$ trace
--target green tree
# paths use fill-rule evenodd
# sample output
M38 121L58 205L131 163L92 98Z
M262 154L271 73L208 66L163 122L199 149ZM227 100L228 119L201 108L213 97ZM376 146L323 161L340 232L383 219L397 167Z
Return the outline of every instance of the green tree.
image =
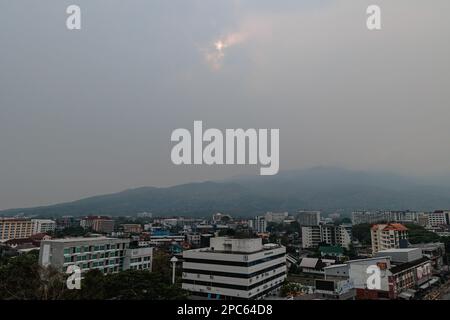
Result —
M361 244L365 245L369 245L371 242L371 236L370 232L371 228L371 224L365 223L363 224L358 224L353 226L352 229L352 233L354 238L358 240Z
M413 244L419 243L423 243L438 242L441 238L435 233L427 230L423 227L419 225L413 224L407 224L405 225L408 229L408 234L409 242Z
M0 266L0 299L29 300L36 300L59 299L64 295L65 287L65 277L55 269L51 267L44 268L38 264L37 254L31 251L30 253L9 258L7 263Z

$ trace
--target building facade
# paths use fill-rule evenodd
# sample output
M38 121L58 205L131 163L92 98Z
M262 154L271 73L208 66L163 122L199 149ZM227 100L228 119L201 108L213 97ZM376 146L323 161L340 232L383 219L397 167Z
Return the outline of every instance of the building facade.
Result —
M321 224L317 226L302 226L302 248L314 248L318 247L321 243L331 245L335 245L343 247L348 249L352 241L352 224L343 224L339 225L329 224Z
M400 248L405 245L407 245L408 235L408 229L403 225L399 223L391 223L387 224L376 224L371 227L371 232L372 254L378 253L378 251L396 248Z
M321 231L321 230L320 226L304 226L301 228L302 232L302 247L305 248L314 248L319 246L322 240Z
M93 229L95 231L103 233L110 233L114 231L114 219L113 221L110 217L104 216L88 216L83 218L80 222L80 226L86 229L89 228Z
M265 214L265 218L268 223L283 223L288 217L288 212L276 213L272 212L268 212Z
M297 218L298 223L299 221L300 226L316 226L320 224L321 218L321 212L319 211L299 211Z
M14 239L18 239L29 238L32 234L33 228L31 219L19 218L0 218L0 241L3 242L7 240Z
M152 270L153 254L153 247L143 247L141 248L127 248L125 253L125 257L123 267L124 270Z
M191 295L214 299L258 299L279 289L286 278L286 247L274 244L262 245L261 238L251 239L235 239L223 237L211 238L209 248L190 250L183 252L183 279L182 288L189 291Z
M427 226L432 227L438 227L443 225L447 225L447 216L446 212L442 211L433 211L435 212L430 212L425 214L427 217Z
M128 233L141 233L142 231L142 226L139 224L122 224L123 232Z
M46 219L32 219L32 234L34 234L50 232L54 231L56 228L56 222L52 220Z
M253 228L254 232L259 233L265 233L267 228L267 225L266 220L264 216L256 216L253 220Z
M352 212L352 224L354 225L366 223L370 224L383 222L386 223L390 222L411 223L415 223L418 221L419 213L412 211L407 210L405 211L356 211Z
M52 266L65 273L69 265L77 265L81 270L82 274L92 269L96 269L105 274L116 273L137 266L138 269L151 269L152 261L152 248L143 248L137 249L129 248L130 239L124 239L101 237L81 238L67 238L41 241L39 263L44 266Z

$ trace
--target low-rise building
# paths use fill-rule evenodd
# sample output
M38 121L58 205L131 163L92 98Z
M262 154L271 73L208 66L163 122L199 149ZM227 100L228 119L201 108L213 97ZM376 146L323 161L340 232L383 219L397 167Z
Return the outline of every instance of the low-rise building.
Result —
M186 239L189 244L195 247L197 247L201 245L201 235L198 233L189 233L186 235Z
M124 262L123 267L124 270L152 270L153 252L153 247L137 247L135 248L127 248L126 250Z
M356 299L410 299L419 290L423 290L437 280L432 277L432 273L431 260L421 254L421 250L417 248L408 248L406 249L391 249L378 252L375 257L365 259L351 260L344 264L326 267L324 268L326 274L333 273L335 275L339 274L345 277L347 275L356 290Z
M311 257L305 257L301 259L299 266L300 270L304 273L317 274L323 275L324 273L324 268L328 266L332 265L336 263L336 260L332 259L313 258Z
M126 233L141 233L142 231L142 226L139 224L122 224L123 232Z
M169 231L165 230L156 230L152 232L151 233L148 239L148 244L152 245L153 246L158 246L170 244L175 242L176 243L181 243L185 241L185 236L183 235L175 234L171 234Z
M431 243L417 244L410 246L413 248L417 248L421 249L422 253L422 255L430 259L434 271L435 271L439 272L442 268L444 265L444 257L446 253L445 248L445 244L443 243L437 242L439 243Z
M336 264L324 268L324 279L315 279L314 291L315 295L319 298L323 298L329 300L354 300L356 296L356 291L352 280L348 276L348 269L347 265L343 264Z

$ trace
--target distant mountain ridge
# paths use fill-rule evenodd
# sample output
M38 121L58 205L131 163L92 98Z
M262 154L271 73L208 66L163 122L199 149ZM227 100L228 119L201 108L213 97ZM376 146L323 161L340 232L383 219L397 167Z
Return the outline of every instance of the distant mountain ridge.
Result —
M248 216L265 213L267 211L287 211L294 212L300 209L315 209L331 212L338 210L349 212L362 209L419 210L430 210L450 208L450 180L442 179L438 180L412 178L386 173L375 173L349 170L338 168L318 167L312 169L281 172L275 176L260 176L238 177L222 181L190 183L165 188L145 187L130 189L116 193L91 197L71 202L31 208L22 208L0 211L0 215L15 215L21 213L28 215L76 215L98 214L111 215L130 215L144 211L163 216L177 215L194 216L208 216L218 211L239 216Z

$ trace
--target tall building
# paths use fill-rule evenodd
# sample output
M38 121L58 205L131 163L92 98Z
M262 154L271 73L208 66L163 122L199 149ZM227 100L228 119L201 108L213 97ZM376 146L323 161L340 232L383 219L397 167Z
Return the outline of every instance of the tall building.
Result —
M92 269L97 269L105 274L114 273L128 269L151 269L152 261L152 248L129 248L130 239L122 239L102 237L98 237L84 238L81 237L77 238L67 238L41 241L39 263L44 266L52 266L63 272L65 272L70 264L80 267L82 274Z
M302 247L305 248L313 248L318 247L322 240L321 231L321 227L319 226L304 226L301 228L302 232Z
M426 213L427 218L428 222L427 221L427 226L434 227L442 226L443 225L447 225L447 216L446 212L440 210L438 211L437 211Z
M183 251L183 277L182 288L188 291L193 295L213 299L257 299L277 290L281 287L286 277L286 248L276 244L270 244L262 245L261 238L251 239L237 239L222 237L210 238L210 248Z
M376 224L371 227L371 231L372 253L374 254L378 252L378 251L397 248L401 248L407 246L408 234L408 229L403 225L399 223L390 223L388 224Z
M281 223L288 218L288 212L276 213L272 212L268 212L265 214L265 218L268 223L270 222L275 223Z
M113 221L110 217L104 216L88 216L83 218L80 222L80 226L86 229L86 228L90 228L94 230L95 231L103 233L110 233L114 231L114 219Z
M29 238L32 234L32 223L30 219L22 218L0 218L0 240L1 242L12 239L18 239Z
M338 245L344 248L349 249L352 242L353 235L352 230L352 225L350 224L342 224L338 226L337 227L335 233L335 241L334 245Z
M32 234L44 233L54 231L56 228L56 222L52 220L46 219L32 219Z
M56 221L56 229L58 230L62 230L66 228L75 227L79 226L80 224L80 223L75 217L69 216L62 216L64 217L57 218Z
M417 221L420 226L427 227L429 224L428 215L427 215L423 213L419 215Z
M253 230L258 233L265 233L266 231L267 225L266 220L264 216L256 216L253 220Z
M329 224L323 224L316 226L302 226L302 248L314 248L318 247L322 243L324 243L335 246L335 245L343 247L348 249L352 241L352 224L343 224L339 225Z
M299 222L300 226L316 226L320 224L321 219L320 215L320 211L299 211L297 218L298 222Z

